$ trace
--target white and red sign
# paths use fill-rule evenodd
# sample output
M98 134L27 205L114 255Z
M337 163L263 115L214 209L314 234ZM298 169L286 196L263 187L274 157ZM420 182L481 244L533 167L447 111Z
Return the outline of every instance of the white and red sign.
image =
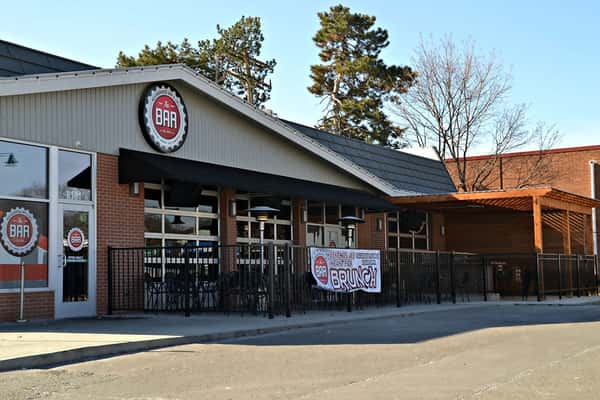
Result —
M188 128L188 123L187 110L182 98L174 88L166 84L162 83L152 85L147 88L140 102L140 122L143 133L150 145L157 150L164 153L169 153L178 150L183 144L187 136Z
M81 251L84 247L85 237L83 231L79 228L75 227L70 229L67 235L67 244L70 250L77 252Z
M37 222L33 214L25 208L18 207L11 210L4 215L0 224L0 239L4 248L12 255L20 257L24 256L32 252L36 247L39 237L39 231Z
M366 292L377 293L381 292L380 252L376 250L344 249L322 248L310 247L311 271L317 283L318 287L326 290L338 292L351 292L361 290Z

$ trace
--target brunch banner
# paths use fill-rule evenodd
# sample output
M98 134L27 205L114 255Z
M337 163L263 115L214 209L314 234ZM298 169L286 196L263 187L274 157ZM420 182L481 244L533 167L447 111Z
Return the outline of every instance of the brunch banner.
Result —
M337 292L349 292L361 290L366 292L375 293L381 293L380 250L374 250L346 249L328 248L322 248L310 247L311 268L312 274L316 281L318 287L327 290Z

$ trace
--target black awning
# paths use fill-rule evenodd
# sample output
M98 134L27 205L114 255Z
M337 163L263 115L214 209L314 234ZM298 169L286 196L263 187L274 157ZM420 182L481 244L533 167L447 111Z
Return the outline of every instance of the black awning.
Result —
M337 186L235 168L167 156L124 149L120 149L119 166L119 183L144 182L157 182L162 179L203 185L231 187L240 190L257 193L265 193L292 198L320 201L327 201L367 208L380 211L393 210L397 208L383 199L369 193Z

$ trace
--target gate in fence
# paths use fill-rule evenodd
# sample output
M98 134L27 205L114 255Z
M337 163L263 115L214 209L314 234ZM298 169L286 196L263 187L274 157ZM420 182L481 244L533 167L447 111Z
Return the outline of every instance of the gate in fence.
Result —
M596 258L592 256L574 256L542 254L495 254L483 255L449 252L417 251L398 249L380 250L381 289L379 293L354 292L350 293L335 292L319 289L311 271L309 247L267 244L241 244L229 246L146 247L142 248L109 248L108 283L108 299L109 313L123 311L180 312L186 313L215 311L272 315L316 310L360 308L374 306L488 300L491 293L505 297L520 297L525 299L532 295L541 301L546 294L562 296L598 294L598 274Z

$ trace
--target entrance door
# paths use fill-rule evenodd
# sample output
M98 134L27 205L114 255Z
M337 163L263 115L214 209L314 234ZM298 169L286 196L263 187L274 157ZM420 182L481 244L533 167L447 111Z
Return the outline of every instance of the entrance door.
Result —
M341 228L339 227L325 226L325 243L326 247L339 248L345 248L346 246L343 240Z
M58 237L62 239L57 243L58 265L56 300L56 318L91 316L95 315L96 309L96 278L94 225L91 206L66 204L61 204L59 208L59 228Z

